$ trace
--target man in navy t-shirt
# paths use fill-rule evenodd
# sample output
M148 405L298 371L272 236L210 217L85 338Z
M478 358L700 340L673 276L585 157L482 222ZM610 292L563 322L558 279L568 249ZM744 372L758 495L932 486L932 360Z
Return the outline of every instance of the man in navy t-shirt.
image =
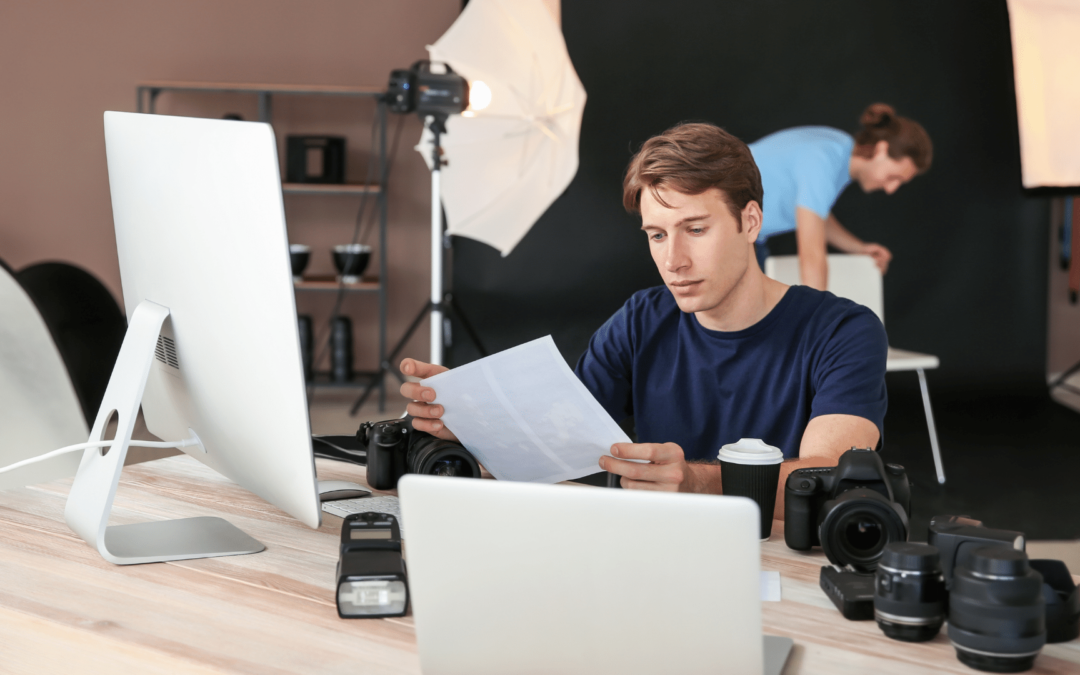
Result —
M745 438L759 438L784 451L775 515L782 517L786 476L796 468L834 465L848 448L878 446L886 407L885 373L887 341L882 323L865 307L807 287L790 287L763 276L753 248L762 226L762 190L759 172L745 143L710 124L682 124L646 142L630 164L624 183L624 207L642 215L642 229L665 286L639 291L595 333L575 373L616 420L633 416L639 442L614 445L599 467L620 476L624 488L721 494L720 466L713 461L720 446ZM443 414L432 389L411 382L401 386L416 428L448 439L453 437L438 418ZM406 358L400 367L405 374L428 377L446 369Z

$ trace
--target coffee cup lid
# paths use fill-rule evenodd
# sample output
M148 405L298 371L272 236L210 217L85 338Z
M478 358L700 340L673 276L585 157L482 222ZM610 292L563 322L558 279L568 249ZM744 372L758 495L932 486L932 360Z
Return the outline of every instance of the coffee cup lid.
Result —
M736 443L724 445L720 450L717 458L722 461L748 465L764 465L781 463L784 459L782 451L775 447L768 445L760 439L751 439L743 438Z

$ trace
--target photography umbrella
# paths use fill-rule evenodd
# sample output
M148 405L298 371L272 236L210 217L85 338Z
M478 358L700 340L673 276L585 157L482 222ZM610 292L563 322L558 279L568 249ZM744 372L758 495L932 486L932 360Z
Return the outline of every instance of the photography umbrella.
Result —
M460 115L428 116L418 150L432 172L432 274L430 299L380 367L382 372L395 369L392 363L422 321L430 312L431 363L441 364L448 324L444 322L444 312L454 311L483 356L487 354L468 321L443 288L444 245L442 211L445 207L448 234L464 236L489 244L507 256L554 200L564 191L577 171L579 134L586 96L567 52L561 31L542 0L472 0L445 34L429 49L431 64L447 64L470 83L469 108ZM372 389L374 384L355 401L351 413L355 414ZM443 161L437 166L432 161L437 149Z
M431 60L445 62L471 82L473 109L447 120L446 133L440 140L447 163L442 169L441 195L446 214L448 233L481 241L508 255L538 219L569 184L578 168L578 141L586 95L572 64L559 26L541 0L472 0L448 31L429 49ZM431 131L426 128L417 149L431 168ZM490 102L481 109L482 101L490 91Z

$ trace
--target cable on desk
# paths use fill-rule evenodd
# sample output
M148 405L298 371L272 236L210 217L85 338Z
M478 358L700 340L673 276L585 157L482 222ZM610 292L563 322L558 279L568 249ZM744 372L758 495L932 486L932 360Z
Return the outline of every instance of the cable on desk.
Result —
M20 461L0 469L0 474L69 453L92 448L98 448L111 447L119 442L115 440L102 441L82 443L64 447L39 456ZM129 447L168 448L180 448L200 445L198 439L186 439L181 441L165 442L132 440L128 442Z
M314 456L318 457L357 464L366 466L367 450L359 446L356 436L312 436Z

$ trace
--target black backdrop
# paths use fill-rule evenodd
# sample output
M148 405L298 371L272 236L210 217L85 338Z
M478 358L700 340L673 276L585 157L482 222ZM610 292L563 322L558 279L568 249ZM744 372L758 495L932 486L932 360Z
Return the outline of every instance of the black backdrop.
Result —
M884 101L925 125L936 146L933 169L890 197L849 188L833 209L842 223L865 240L885 243L896 256L886 280L886 323L892 345L940 355L943 367L932 376L935 385L968 387L1039 385L1045 373L1048 202L1022 193L1008 17L1004 0L805 1L594 0L563 3L563 26L569 50L588 95L581 137L579 175L508 258L473 240L454 238L453 285L456 297L492 352L550 333L571 365L586 347L590 334L636 290L660 283L637 219L621 209L621 177L628 159L646 138L683 119L711 120L748 142L785 127L818 123L854 132L860 112L871 102ZM447 360L454 366L477 358L477 352L458 329ZM794 239L771 241L774 253L794 252Z

